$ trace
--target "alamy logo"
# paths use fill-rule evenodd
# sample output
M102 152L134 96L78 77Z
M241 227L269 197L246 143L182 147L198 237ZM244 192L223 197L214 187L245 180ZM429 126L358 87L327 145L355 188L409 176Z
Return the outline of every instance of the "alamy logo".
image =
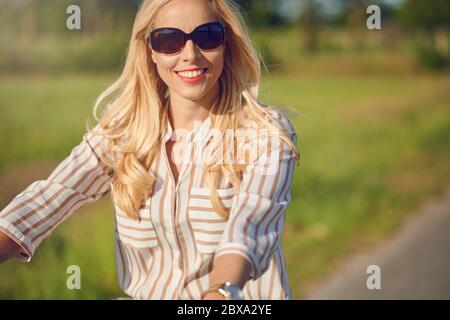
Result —
M377 289L381 289L381 270L379 266L377 265L369 265L366 270L367 274L371 275L367 278L366 285L369 290Z
M267 129L258 129L254 128L240 129L226 129L224 135L221 130L208 128L198 132L198 136L203 136L203 139L194 138L191 144L192 150L188 149L190 144L185 143L190 133L184 129L177 129L172 132L171 140L182 142L173 146L171 156L171 160L178 165L189 163L209 165L218 164L245 165L253 164L256 174L267 175L275 175L279 170L281 151L283 147L281 142L280 133L277 131L271 134ZM203 140L212 141L203 149ZM201 121L195 121L194 128L201 125Z
M366 13L371 15L367 18L366 25L369 30L380 30L381 28L381 10L379 6L377 5L371 5L367 7Z
M81 270L79 266L75 265L71 265L67 267L66 273L71 275L67 278L66 285L66 286L69 290L73 290L75 289L80 290L81 288Z
M79 6L77 5L71 5L67 7L66 12L69 15L66 21L66 25L69 30L81 30L81 10Z

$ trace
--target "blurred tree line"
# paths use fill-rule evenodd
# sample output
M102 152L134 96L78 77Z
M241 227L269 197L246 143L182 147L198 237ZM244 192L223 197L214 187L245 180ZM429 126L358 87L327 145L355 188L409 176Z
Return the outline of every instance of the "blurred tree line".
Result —
M450 0L435 0L431 1L413 0L408 0L398 13L399 22L416 36L416 50L418 57L420 63L432 69L437 70L448 68L450 64L450 58L449 49L450 37L449 33L450 27Z
M449 50L450 0L435 0L431 1L421 0L393 0L389 1L341 0L335 0L330 8L331 1L317 0L297 0L303 4L301 12L296 21L300 29L299 33L301 38L303 51L315 53L319 48L321 43L324 44L320 38L322 29L329 27L345 28L350 39L350 46L357 50L363 50L366 42L375 37L379 37L379 43L383 44L383 49L396 49L403 38L413 38L413 44L418 60L421 65L434 70L441 70L449 66L450 58ZM369 4L377 4L381 10L382 31L371 31L366 28L366 20L368 16L366 9Z
M405 36L413 37L418 58L421 63L432 68L441 69L449 65L449 38L450 0L374 0L370 1L362 0L232 0L242 8L242 13L252 27L252 31L257 32L268 28L297 29L297 38L299 53L315 54L329 50L340 50L344 48L355 50L374 49L367 44L374 40L384 49L396 49ZM137 0L0 0L0 28L0 70L9 71L56 70L119 70L123 61L135 14L141 1ZM382 31L369 31L366 27L367 14L366 9L369 4L376 4L380 6L382 14ZM66 8L72 4L80 5L82 13L82 29L78 31L68 30L66 26L67 13ZM267 60L277 60L271 48L269 39L258 37L259 44ZM346 36L338 40L338 31L342 31Z

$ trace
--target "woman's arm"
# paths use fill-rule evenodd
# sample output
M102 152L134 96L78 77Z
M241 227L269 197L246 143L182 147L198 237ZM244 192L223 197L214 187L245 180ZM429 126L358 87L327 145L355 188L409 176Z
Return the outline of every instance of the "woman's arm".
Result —
M229 281L234 284L238 285L242 289L246 283L249 279L251 268L249 261L242 256L238 254L225 254L218 257L214 261L213 269L212 273L211 286ZM216 292L210 292L205 295L204 298L206 300L214 299L212 300L223 299L223 297L220 293Z
M98 200L109 192L112 173L101 161L99 157L104 140L100 137L89 132L84 135L80 144L72 149L71 154L59 164L51 174L44 180L35 181L13 199L0 213L0 230L3 234L0 246L0 253L3 261L14 255L22 262L29 262L35 251L44 238L48 237L57 226L64 221L72 214L83 206ZM20 249L20 253L15 255L15 250L11 248L11 243L5 236L17 243Z
M223 234L223 238L216 249L212 274L211 286L227 281L233 282L242 288L249 279L256 280L268 269L272 258L280 243L285 217L285 212L290 203L291 197L290 193L293 177L295 155L286 143L275 137L271 142L270 148L256 148L258 155L247 167L244 172L239 192L233 202L228 222ZM292 126L285 120L285 127L291 141L296 145L297 139L296 134ZM259 159L267 159L266 163L279 165L270 166L260 164ZM247 145L247 150L253 149L257 140ZM211 298L220 299L220 294L214 293L214 296L207 294Z

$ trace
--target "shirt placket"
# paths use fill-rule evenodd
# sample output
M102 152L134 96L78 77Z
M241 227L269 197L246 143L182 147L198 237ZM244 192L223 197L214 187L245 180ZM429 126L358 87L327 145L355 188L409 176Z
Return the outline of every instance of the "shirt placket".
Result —
M169 172L170 180L170 188L174 195L173 201L174 209L172 213L174 220L174 224L172 228L177 247L180 254L178 257L178 267L183 271L185 270L186 254L183 249L180 239L180 235L182 232L181 227L178 222L180 211L180 197L184 195L178 195L179 189L184 182L186 173L190 171L190 159L183 159L183 163L179 175L178 180L176 183L173 175L168 158L166 147L166 143L171 137L173 132L170 124L168 121L168 131L165 137L163 146L164 152L164 156L166 168ZM203 124L199 129L192 132L187 136L185 148L185 155L190 155L192 150L193 145L193 141L196 140L196 133L200 130L201 131L205 124L204 122Z

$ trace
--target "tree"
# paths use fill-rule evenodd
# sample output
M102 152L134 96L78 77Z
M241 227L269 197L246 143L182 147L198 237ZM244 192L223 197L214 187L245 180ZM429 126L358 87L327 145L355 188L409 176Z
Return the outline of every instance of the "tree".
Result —
M407 0L399 10L398 16L401 23L410 30L418 32L422 35L422 40L419 40L418 53L420 62L425 65L434 69L439 69L448 65L449 61L449 40L450 18L450 0L435 0L431 1L413 0ZM443 38L446 38L446 48L447 52L445 54L438 48L436 39L439 33L444 34ZM420 41L424 41L427 45L420 44Z
M418 31L423 31L431 35L429 39L431 45L435 46L435 36L438 31L443 30L448 33L450 26L450 1L446 0L420 1L422 0L407 0L399 11L399 19L402 24L410 29Z
M304 48L309 52L316 52L318 48L319 36L319 27L321 23L321 13L319 4L313 0L305 0L304 8L299 20L298 21L298 25L301 31L299 34L303 38Z

